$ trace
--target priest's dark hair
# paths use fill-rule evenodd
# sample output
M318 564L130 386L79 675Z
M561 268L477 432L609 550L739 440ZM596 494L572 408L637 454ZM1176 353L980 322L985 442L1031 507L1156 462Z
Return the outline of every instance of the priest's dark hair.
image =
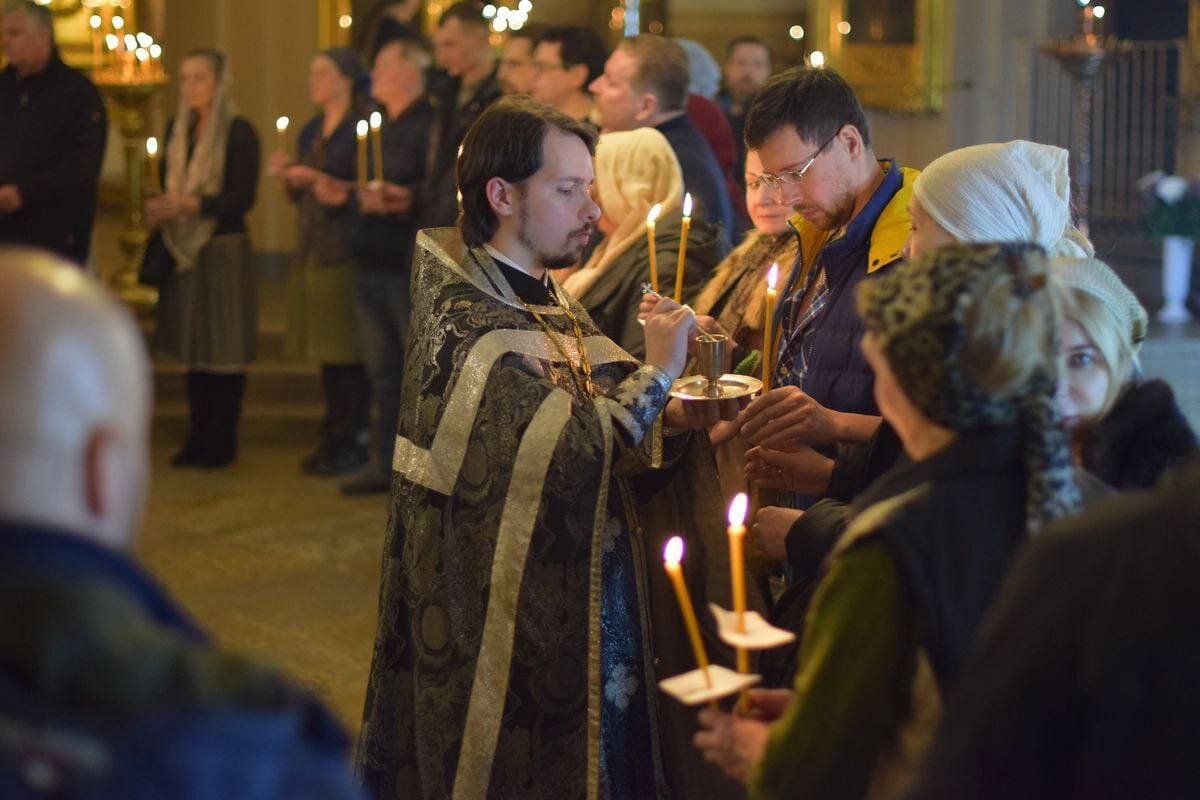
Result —
M483 112L466 135L457 163L457 181L461 197L462 212L459 218L459 229L467 247L478 247L492 239L499 227L499 221L487 198L487 182L496 177L517 185L542 169L544 158L544 143L547 133L552 129L577 136L594 157L597 136L592 127L548 106L523 97L511 96L496 101Z
M865 147L871 146L869 126L860 102L854 90L844 78L833 70L824 68L796 67L774 75L758 93L748 111L745 128L745 142L750 149L758 149L774 132L785 126L793 127L801 139L817 145L830 139L845 125L853 125L858 131Z

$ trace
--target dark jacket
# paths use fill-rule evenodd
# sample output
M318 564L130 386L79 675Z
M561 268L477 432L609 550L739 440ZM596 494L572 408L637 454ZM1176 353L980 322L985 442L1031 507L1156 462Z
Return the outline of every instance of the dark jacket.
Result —
M819 231L801 217L792 218L792 226L800 241L800 252L781 295L773 328L780 333L775 348L776 376L774 386L797 385L821 405L836 411L873 415L879 414L874 397L874 376L859 347L865 329L856 309L856 289L861 282L899 264L910 225L907 207L917 172L900 168L896 163L883 162L887 175L859 214L850 222L842 236L831 241L829 232ZM824 307L803 326L799 325L798 310L810 276L818 268L824 272L828 289Z
M296 256L300 264L310 261L322 264L346 263L349 259L346 238L351 217L348 213L348 205L328 208L317 201L310 190L289 190L289 198L299 206L299 230ZM298 142L299 163L309 166L342 181L353 181L355 176L356 144L355 128L357 115L348 112L327 138L323 136L324 114L318 114L306 123L299 135Z
M637 320L638 310L642 297L642 285L650 281L648 243L642 236L637 242L606 267L604 272L578 299L601 331L640 361L645 355L645 329ZM719 227L694 218L689 233L685 264L684 303L694 298L705 284L709 275L729 252L728 244ZM661 293L673 296L681 230L681 213L677 210L660 220L656 228L656 253Z
M1077 517L1057 523L1025 546L999 591L956 689L947 702L938 736L926 760L923 777L912 797L916 800L971 798L975 800L1114 800L1121 798L1160 800L1200 796L1200 772L1196 768L1196 744L1200 721L1200 614L1196 585L1200 569L1200 461L1194 460L1168 474L1156 490L1121 495Z
M721 226L727 240L732 241L738 226L723 173L709 144L689 120L685 113L677 117L662 123L656 127L668 141L680 164L686 191L692 194L694 202L699 204L693 213L693 218L700 218Z
M98 181L108 132L105 108L99 90L81 73L65 65L55 52L44 71L21 79L12 65L0 73L0 185L16 184L24 205L13 214L0 215L0 243L18 243L44 247L82 264L87 260L96 210Z
M0 619L0 796L6 798L187 798L195 800L265 800L269 798L359 798L344 761L348 738L330 715L307 693L272 670L217 649L179 607L127 558L71 535L17 524L0 523Z
M460 79L447 79L430 90L430 102L433 107L434 119L428 145L425 180L417 216L419 228L449 227L456 224L458 213L456 165L458 150L467 132L482 112L502 95L502 91L497 76L497 68L481 82L463 106L458 106L458 96L461 83Z
M1111 487L1118 490L1153 487L1167 469L1198 451L1197 437L1177 404L1170 386L1161 379L1131 384L1124 390L1114 406L1098 423L1081 432L1078 442L1082 465Z
M254 206L258 184L260 164L260 146L258 137L252 125L244 117L238 116L231 121L226 148L224 174L220 190L215 194L201 197L201 215L217 219L217 226L214 236L232 233L242 233L247 230L245 217ZM172 117L168 122L164 134L164 142L170 142L175 121ZM189 130L188 151L190 161L195 144L194 134ZM164 181L167 172L164 166Z
M349 235L349 243L357 265L364 271L406 275L410 269L417 227L417 213L426 201L421 187L425 174L431 128L434 122L434 109L423 97L407 109L396 120L386 120L382 129L383 173L386 182L410 188L414 196L413 207L406 213L383 215L366 215L358 213L355 201L351 200L353 212ZM369 172L374 169L374 151L368 154Z

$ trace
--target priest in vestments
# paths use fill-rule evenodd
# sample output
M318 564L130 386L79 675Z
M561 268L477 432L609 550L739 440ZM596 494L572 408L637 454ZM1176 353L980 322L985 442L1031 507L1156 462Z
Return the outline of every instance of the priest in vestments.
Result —
M706 601L729 603L729 573L720 490L706 434L700 428L736 414L736 403L682 404L668 393L685 366L696 320L688 308L652 314L646 322L646 364L639 363L598 331L580 305L566 296L547 271L577 262L600 213L590 197L594 133L550 107L511 97L487 109L467 136L457 169L464 211L458 229L429 229L418 234L413 281L413 318L396 448L391 512L383 559L379 625L359 745L358 768L365 785L380 798L537 798L579 800L720 795L730 788L690 752L692 713L659 696L656 681L695 667L660 559L664 540L677 532L689 542L685 566L714 661L729 661L712 634Z

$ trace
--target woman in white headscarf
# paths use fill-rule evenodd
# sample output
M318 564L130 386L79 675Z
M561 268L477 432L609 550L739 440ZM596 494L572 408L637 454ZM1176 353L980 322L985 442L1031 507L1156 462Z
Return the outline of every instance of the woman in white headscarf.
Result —
M167 124L164 192L146 201L146 219L157 230L145 257L160 286L155 348L186 365L191 427L184 447L171 459L174 466L222 467L236 458L236 430L241 411L247 364L253 359L257 329L257 306L254 275L245 218L254 202L259 170L259 142L251 125L236 113L229 94L230 78L225 56L217 50L201 49L187 53L179 67L180 106L177 115Z

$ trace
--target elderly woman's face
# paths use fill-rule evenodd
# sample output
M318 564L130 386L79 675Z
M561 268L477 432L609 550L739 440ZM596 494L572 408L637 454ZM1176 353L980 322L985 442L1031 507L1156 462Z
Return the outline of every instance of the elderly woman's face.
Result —
M1060 359L1057 397L1064 424L1069 431L1080 423L1096 419L1103 415L1111 378L1110 369L1103 355L1075 320L1065 319L1060 330Z
M911 222L910 235L904 249L904 255L907 260L912 260L918 258L926 252L958 241L944 229L930 216L915 198L910 202L909 209Z
M897 431L903 440L907 440L910 432L919 427L930 424L928 419L911 401L898 382L875 336L868 332L861 341L861 349L874 374L874 397L882 415Z

